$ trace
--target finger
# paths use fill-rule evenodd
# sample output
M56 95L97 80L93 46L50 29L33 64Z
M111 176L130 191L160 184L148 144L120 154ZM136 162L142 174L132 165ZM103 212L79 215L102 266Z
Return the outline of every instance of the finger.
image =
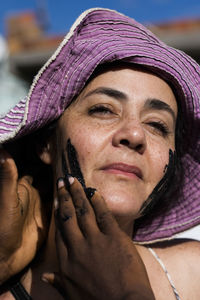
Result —
M1 199L0 204L1 210L3 206L6 210L7 209L11 207L16 207L18 204L18 200L16 196L17 186L18 175L17 168L14 161L8 152L7 153L4 149L0 149L0 201Z
M79 226L84 236L87 238L95 235L95 233L99 232L99 229L97 225L95 215L92 207L88 199L82 186L79 181L75 178L73 183L70 187L70 192L75 209Z
M92 198L91 199L91 204L93 207L96 218L96 221L101 232L102 232L105 234L113 234L118 232L119 231L119 227L117 222L111 212L108 208L102 196L96 191Z
M30 203L32 198L33 198L33 192L31 184L32 184L33 180L31 176L24 176L18 181L17 190L17 195L19 203L21 207L21 213L22 215L26 215L29 209L30 211L31 207L33 208L35 203Z
M64 290L62 286L62 283L61 278L59 274L60 273L53 272L55 273L43 273L41 279L42 281L51 285L58 290L60 294L64 297L65 300L66 298L66 292L64 292Z
M57 194L58 204L58 208L55 212L55 217L57 220L57 225L62 234L65 243L66 243L67 247L73 247L83 239L83 236L81 232L78 224L75 210L74 205L73 205L71 196L64 186L64 182L62 178L61 177L58 181L58 190Z
M18 175L17 168L14 161L8 152L7 153L4 149L0 149L0 210L1 228L1 232L3 232L3 236L0 237L5 239L0 241L4 246L7 251L13 251L20 245L22 237L22 233L24 224L25 216L23 213L23 207L19 196L17 191L18 183Z
M68 261L68 250L66 245L63 239L63 237L60 230L59 229L56 222L55 242L56 246L57 256L59 264L58 263L61 272L62 272L62 268L66 268Z
M71 143L70 139L68 139L66 148L69 166L66 161L64 153L63 152L62 159L62 164L63 174L69 174L69 168L71 173L74 177L78 179L78 182L76 179L71 187L68 183L67 177L65 177L67 182L66 186L72 196L72 199L75 209L79 226L84 236L87 237L90 235L94 235L94 232L99 232L96 222L93 210L88 200L91 196L94 190L95 189L89 188L86 189L85 182L78 159L76 149Z
M33 177L32 176L26 175L27 176L23 176L23 180L26 182L28 183L26 184L32 185L33 181Z

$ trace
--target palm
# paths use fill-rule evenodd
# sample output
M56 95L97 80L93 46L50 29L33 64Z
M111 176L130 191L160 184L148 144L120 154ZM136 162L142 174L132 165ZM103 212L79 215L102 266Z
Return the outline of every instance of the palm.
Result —
M0 172L0 252L0 284L23 269L32 260L36 253L38 246L43 242L46 229L45 223L42 214L41 199L37 190L31 186L32 180L30 176L25 176L18 180L18 172L14 160L3 149L2 151L6 157L6 161L1 165Z

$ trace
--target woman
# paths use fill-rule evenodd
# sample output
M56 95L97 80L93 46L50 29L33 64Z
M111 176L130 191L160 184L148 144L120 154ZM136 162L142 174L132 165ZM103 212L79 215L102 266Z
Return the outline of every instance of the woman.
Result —
M56 239L58 258L57 263L54 239L54 217L52 219L44 255L22 278L22 284L34 299L60 299L56 291L38 279L46 271L60 271L53 279L51 274L43 275L43 279L56 284L72 299L137 299L134 293L141 299L153 299L152 289L156 299L182 299L197 299L200 293L198 281L193 280L191 273L198 279L200 275L197 265L199 258L199 243L194 241L171 242L179 232L183 232L199 224L199 139L199 66L191 59L181 52L168 47L140 24L114 11L103 9L91 9L80 16L56 52L35 78L26 102L23 101L1 120L1 142L7 142L28 135L35 131L42 142L38 149L38 154L43 162L52 166L58 190L57 194L58 200L55 204L55 215L57 227ZM59 118L57 122L41 134L39 129ZM159 264L159 255L166 266L165 273ZM137 245L132 244L132 236ZM151 248L146 247L145 244L151 244ZM173 280L168 280L170 274Z

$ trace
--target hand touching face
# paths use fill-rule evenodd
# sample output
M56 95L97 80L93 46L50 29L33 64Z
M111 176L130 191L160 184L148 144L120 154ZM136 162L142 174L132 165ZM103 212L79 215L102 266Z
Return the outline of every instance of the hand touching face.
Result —
M59 272L55 273L44 273L42 277L44 281L51 283L66 299L90 299L131 300L141 299L155 300L144 265L131 238L126 235L120 228L111 213L108 209L104 200L97 191L93 195L90 200L86 196L84 189L76 178L66 175L64 183L64 178L60 178L57 182L57 203L55 207L56 233L56 244L59 268ZM65 188L66 184L68 188Z

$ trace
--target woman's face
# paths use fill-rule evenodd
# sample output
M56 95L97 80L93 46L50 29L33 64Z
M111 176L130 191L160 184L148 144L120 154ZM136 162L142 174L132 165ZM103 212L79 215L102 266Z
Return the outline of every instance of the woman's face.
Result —
M66 148L67 141L69 137L78 154L78 159L86 182L86 186L96 188L106 200L108 206L116 217L136 217L143 203L148 197L156 185L163 176L165 167L169 160L169 149L175 150L175 125L177 114L177 106L175 96L167 83L155 75L143 71L126 67L124 68L112 69L95 77L84 89L78 97L65 112L59 121L58 128L62 143L62 147L57 156L61 158L62 151ZM56 163L61 164L61 159Z

